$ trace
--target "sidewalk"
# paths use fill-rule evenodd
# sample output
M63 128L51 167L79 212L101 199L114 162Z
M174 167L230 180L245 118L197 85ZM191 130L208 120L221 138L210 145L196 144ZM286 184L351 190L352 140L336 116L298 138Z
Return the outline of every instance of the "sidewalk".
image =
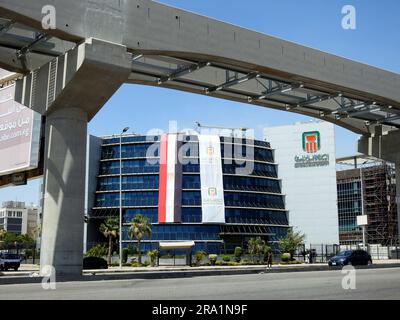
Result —
M139 268L127 267L120 269L117 267L112 267L107 270L84 270L82 278L73 280L95 281L99 280L138 279L172 278L185 277L207 276L226 275L238 275L260 273L306 272L309 271L327 271L332 269L328 267L327 263L319 263L315 264L287 265L275 265L269 270L265 265L245 266L207 266L195 267L183 266L175 267L171 266L153 267L143 267ZM8 283L12 283L12 279L20 279L22 284L24 280L28 282L38 282L34 279L40 280L41 278L38 276L39 266L35 265L22 265L19 271L0 272L0 284ZM400 268L400 260L376 260L373 265L356 267L361 269L394 268Z

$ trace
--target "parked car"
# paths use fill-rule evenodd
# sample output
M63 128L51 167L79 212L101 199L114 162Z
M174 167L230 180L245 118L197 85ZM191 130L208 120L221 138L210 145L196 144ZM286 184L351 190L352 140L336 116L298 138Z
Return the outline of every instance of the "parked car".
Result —
M328 262L329 266L337 266L354 265L352 266L361 265L367 265L372 264L372 259L370 254L363 250L347 250L339 253L335 256L331 258Z
M4 253L0 253L0 270L3 270L8 271L9 269L13 269L14 271L18 271L19 267L20 267L21 259L20 255L16 254Z
M83 260L83 269L86 270L104 269L108 269L108 266L107 261L102 258L96 257L85 257Z

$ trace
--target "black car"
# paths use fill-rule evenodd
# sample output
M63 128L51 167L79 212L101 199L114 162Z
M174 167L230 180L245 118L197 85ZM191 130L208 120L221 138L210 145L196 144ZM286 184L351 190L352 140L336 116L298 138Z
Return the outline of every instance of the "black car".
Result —
M331 258L328 262L329 266L337 266L354 265L352 266L361 265L367 265L372 264L372 259L371 257L366 251L362 250L347 250L339 253L335 256Z
M85 257L83 260L83 269L86 270L106 269L108 269L108 266L107 261L102 258L94 257Z

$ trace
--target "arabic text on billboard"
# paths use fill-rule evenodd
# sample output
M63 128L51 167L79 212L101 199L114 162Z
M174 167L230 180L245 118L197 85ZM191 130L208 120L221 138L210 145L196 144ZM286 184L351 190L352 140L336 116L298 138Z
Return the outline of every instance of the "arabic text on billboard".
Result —
M32 110L21 105L14 101L15 84L4 88L0 88L0 174L2 175L38 168L41 119L40 115Z

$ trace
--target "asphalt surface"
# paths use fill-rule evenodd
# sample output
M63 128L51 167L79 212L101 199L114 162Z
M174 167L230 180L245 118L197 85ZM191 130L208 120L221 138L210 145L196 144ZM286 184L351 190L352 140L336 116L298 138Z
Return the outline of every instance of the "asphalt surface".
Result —
M68 282L56 284L56 290L43 290L41 284L17 284L0 286L0 300L47 299L72 299L85 300L89 299L116 300L226 300L281 299L396 299L400 299L400 268L356 270L356 289L345 290L342 286L343 275L340 270L311 272L283 273L225 276L199 277L175 279L146 279L85 282Z

